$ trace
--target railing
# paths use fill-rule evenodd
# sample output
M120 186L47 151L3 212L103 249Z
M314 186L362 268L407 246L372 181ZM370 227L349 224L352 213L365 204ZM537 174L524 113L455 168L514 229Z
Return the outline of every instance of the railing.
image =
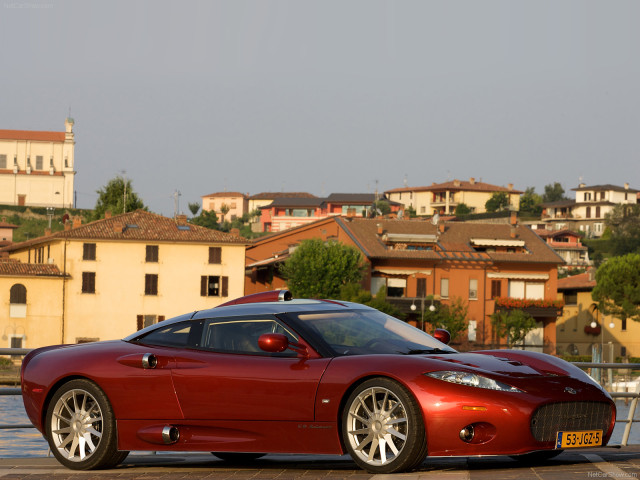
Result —
M616 418L616 423L624 423L625 427L620 446L627 446L631 430L633 423L639 423L640 419L634 419L635 413L640 395L640 381L639 381L634 392L609 392L612 398L617 398L632 399L629 407L629 411L627 419L620 419ZM574 365L580 368L600 369L604 369L608 371L608 375L609 385L612 385L612 370L616 369L621 370L625 369L629 370L640 369L640 364L618 363L602 363L580 362L573 362ZM26 355L30 350L28 349L0 348L0 355ZM9 429L13 429L36 428L31 424L13 424L11 425L0 425L0 430ZM21 395L21 388L6 388L0 387L0 395Z

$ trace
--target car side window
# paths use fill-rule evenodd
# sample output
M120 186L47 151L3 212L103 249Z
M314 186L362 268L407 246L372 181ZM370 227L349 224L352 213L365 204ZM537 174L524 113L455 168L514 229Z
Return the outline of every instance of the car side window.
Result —
M297 337L284 326L273 318L261 318L231 319L230 318L205 320L202 332L201 348L217 352L262 355L269 356L273 355L282 356L295 356L295 352L287 351L277 354L271 354L261 350L258 344L258 340L261 335L267 333L278 333L286 335L291 342L298 342Z
M185 348L190 347L195 347L200 339L200 334L202 326L202 322L192 321L182 322L159 328L150 332L137 340L140 343L148 345L164 346Z

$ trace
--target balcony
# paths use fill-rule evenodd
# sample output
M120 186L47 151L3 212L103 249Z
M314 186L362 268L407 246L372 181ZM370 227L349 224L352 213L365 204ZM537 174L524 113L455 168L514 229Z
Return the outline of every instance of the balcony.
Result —
M521 310L536 318L549 318L562 316L564 304L564 301L556 300L524 299L504 297L495 298L495 311L498 312L513 310Z

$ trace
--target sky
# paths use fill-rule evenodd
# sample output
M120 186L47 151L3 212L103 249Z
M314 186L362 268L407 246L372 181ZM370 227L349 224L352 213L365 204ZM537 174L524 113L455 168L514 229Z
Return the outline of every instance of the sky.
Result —
M580 181L588 185L612 184L640 189L640 2L575 0L418 0L328 0L108 1L0 0L0 129L64 131L64 118L74 117L77 207L94 208L98 190L118 174L132 180L133 188L152 211L173 216L175 192L179 191L179 210L188 214L187 204L215 191L248 192L306 191L322 197L334 193L373 193L406 186L422 186L470 177L492 184L544 192L544 186L559 181L572 199Z

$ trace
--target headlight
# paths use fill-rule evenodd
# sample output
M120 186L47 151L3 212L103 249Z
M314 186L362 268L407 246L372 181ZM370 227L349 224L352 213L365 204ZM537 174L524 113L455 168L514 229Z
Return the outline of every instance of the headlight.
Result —
M493 390L511 392L523 392L520 389L492 379L483 376L468 372L460 371L438 371L426 373L424 375L448 382L463 385Z

